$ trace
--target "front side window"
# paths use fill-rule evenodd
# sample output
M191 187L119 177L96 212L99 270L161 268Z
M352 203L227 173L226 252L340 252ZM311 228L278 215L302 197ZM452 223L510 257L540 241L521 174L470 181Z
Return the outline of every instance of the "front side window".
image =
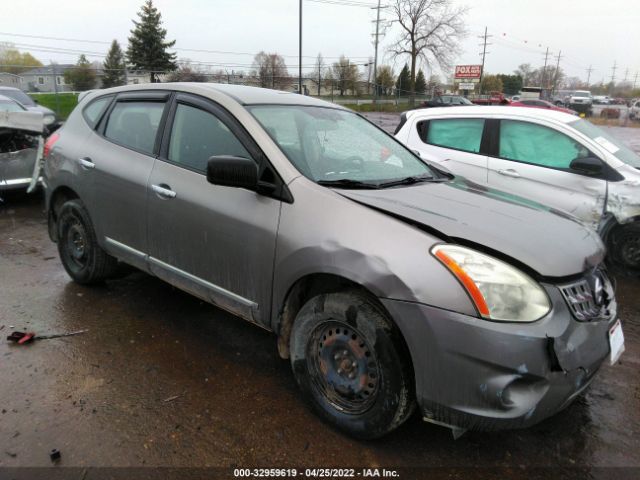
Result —
M562 133L550 128L537 124L519 121L501 120L499 156L505 159L528 163L541 166L562 169L569 169L572 161L576 159L589 157L590 153L586 147Z
M251 158L251 156L231 130L214 115L201 109L183 104L178 104L171 132L168 155L168 160L184 167L205 173L210 156L219 156L224 155L247 158Z
M422 138L424 142L432 145L474 153L478 153L480 149L484 127L484 119L441 119L439 120L429 120L427 129L422 129Z
M343 110L323 107L305 106L256 105L247 107L254 116L295 167L304 175L317 182L360 182L376 186L388 182L398 181L410 177L431 178L434 172L411 152L388 135L355 113Z
M0 111L15 112L21 112L25 110L25 109L15 102L6 100L0 100Z
M137 101L129 101L125 102L118 102L110 113L105 133L105 137L127 147L149 154L153 153L155 141L165 104L164 102Z

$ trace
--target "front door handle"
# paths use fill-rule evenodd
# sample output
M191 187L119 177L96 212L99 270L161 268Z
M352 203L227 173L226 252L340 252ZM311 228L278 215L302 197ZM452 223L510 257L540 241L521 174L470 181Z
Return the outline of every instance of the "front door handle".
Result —
M94 169L95 167L95 163L88 157L82 157L78 159L79 164L85 169Z
M176 196L176 192L172 190L171 189L168 185L160 184L162 185L152 185L152 190L159 196L168 199L175 198Z
M498 170L498 173L502 175L514 178L520 178L520 174L516 171L512 169L507 169L505 170Z

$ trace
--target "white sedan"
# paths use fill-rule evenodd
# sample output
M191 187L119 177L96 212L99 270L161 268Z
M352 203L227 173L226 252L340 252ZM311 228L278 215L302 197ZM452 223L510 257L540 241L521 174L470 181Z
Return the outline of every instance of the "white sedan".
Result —
M403 113L401 123L396 131L396 138L418 153L424 159L444 166L455 175L462 176L484 186L530 199L571 214L598 231L609 247L610 258L617 266L636 273L640 273L640 157L617 139L588 121L566 113L529 108L496 106L480 107L470 107L419 109Z

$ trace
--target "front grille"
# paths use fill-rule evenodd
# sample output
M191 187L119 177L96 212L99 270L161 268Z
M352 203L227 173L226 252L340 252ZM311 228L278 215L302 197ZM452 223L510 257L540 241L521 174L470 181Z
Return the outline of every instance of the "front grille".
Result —
M560 286L560 289L572 313L577 320L582 321L591 321L601 319L607 319L611 317L611 312L610 307L614 297L614 289L612 284L605 272L601 270L595 270L584 278L572 283Z

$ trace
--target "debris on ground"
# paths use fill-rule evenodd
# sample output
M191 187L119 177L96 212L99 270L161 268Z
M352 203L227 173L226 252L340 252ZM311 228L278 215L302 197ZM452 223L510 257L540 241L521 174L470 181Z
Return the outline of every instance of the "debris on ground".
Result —
M58 461L61 457L61 455L60 451L56 449L52 449L49 455L52 462L54 462Z
M37 335L33 332L28 332L14 331L7 337L7 341L16 343L20 345L30 343L35 340L41 340L68 337L77 335L88 332L88 330L80 330L78 331L58 334L42 335Z
M172 396L165 399L162 401L166 403L171 402L185 395L186 393L185 391L184 393L177 395Z

